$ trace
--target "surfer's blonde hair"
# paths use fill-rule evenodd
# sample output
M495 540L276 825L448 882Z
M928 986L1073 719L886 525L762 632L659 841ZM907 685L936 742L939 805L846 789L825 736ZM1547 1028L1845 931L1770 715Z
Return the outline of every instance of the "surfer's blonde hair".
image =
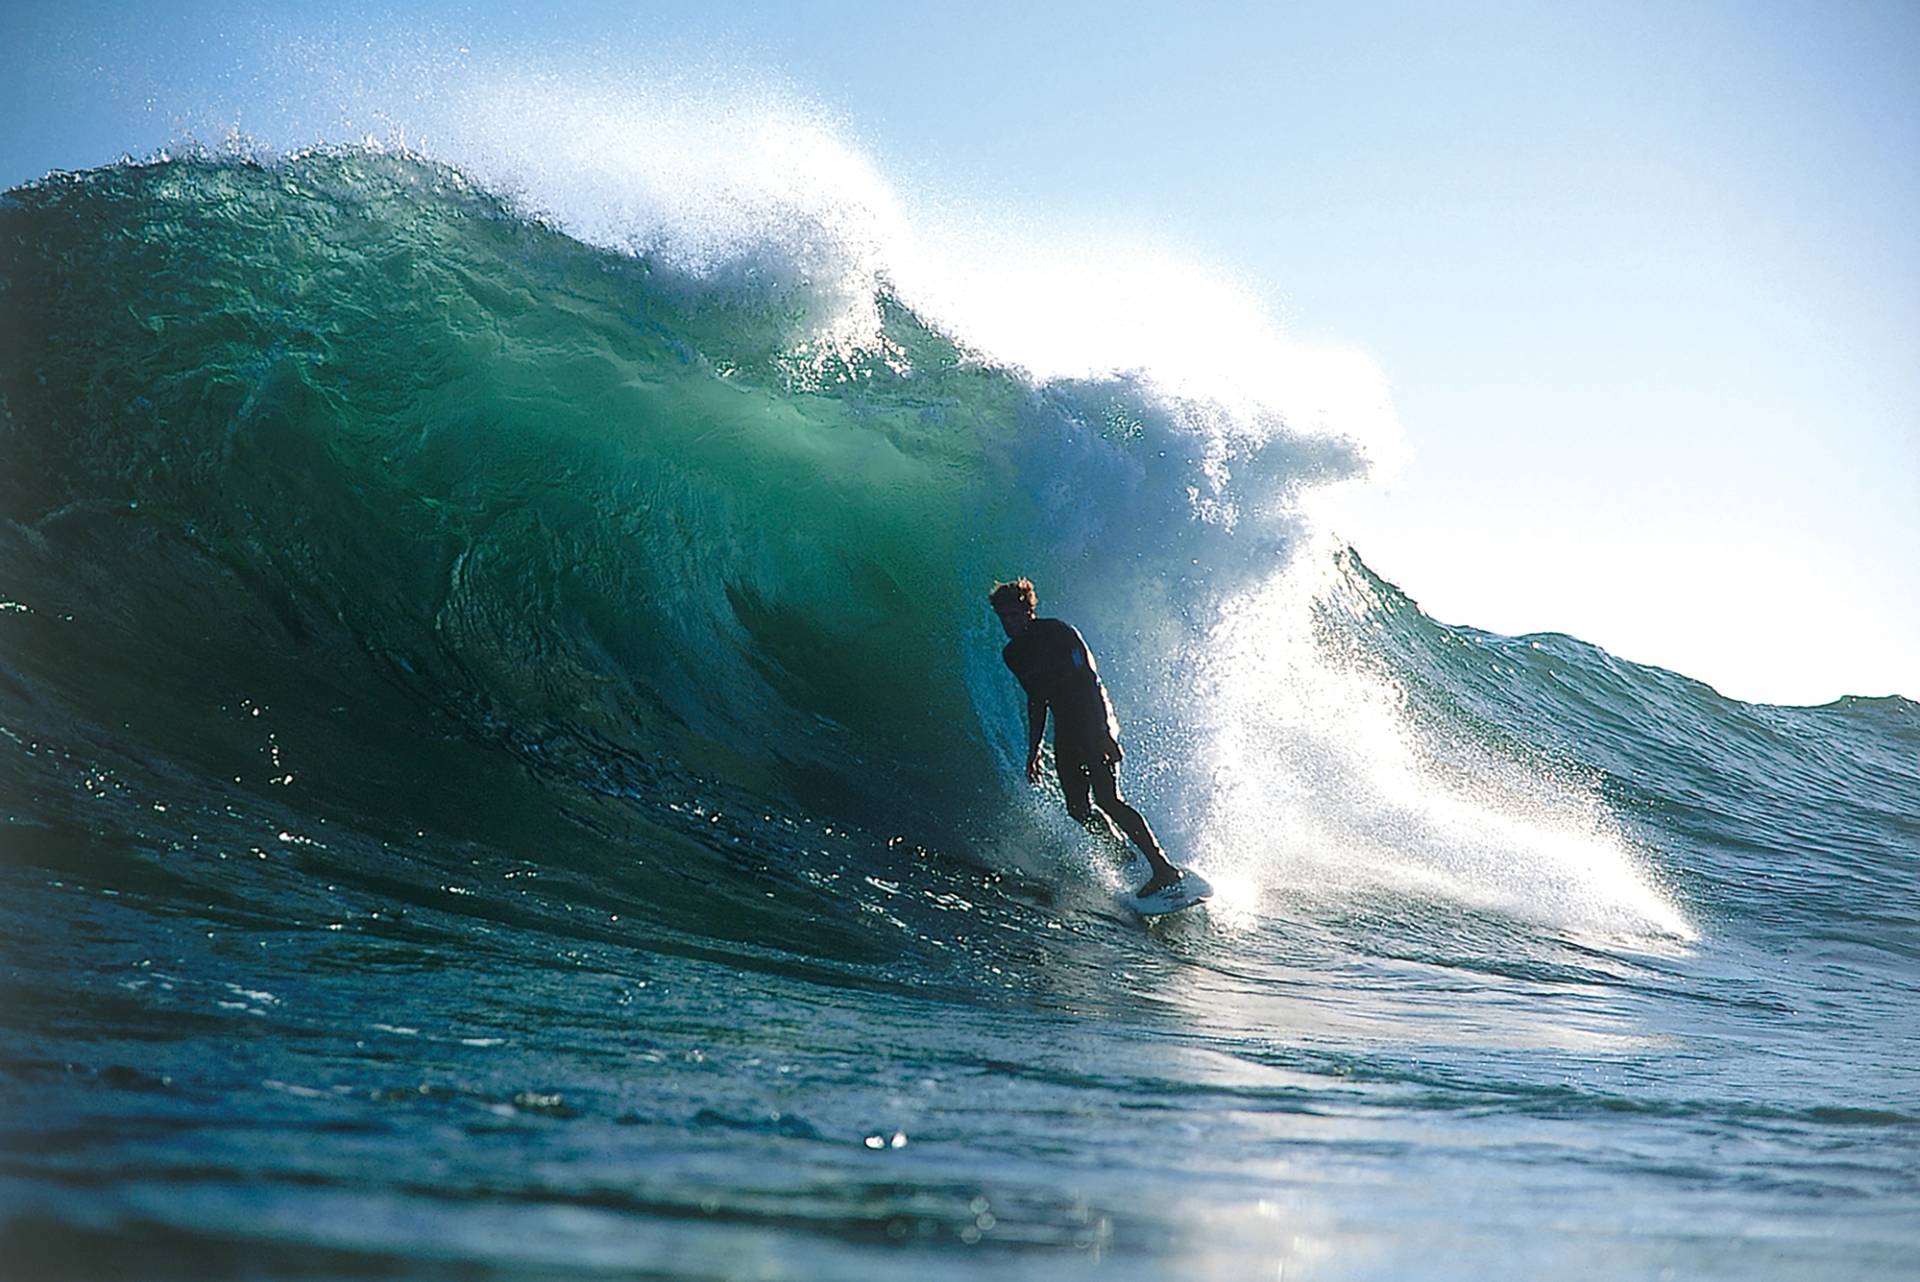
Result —
M1032 610L1037 608L1037 592L1032 582L1024 576L1009 582L997 583L988 596L990 605L997 613L1021 609Z

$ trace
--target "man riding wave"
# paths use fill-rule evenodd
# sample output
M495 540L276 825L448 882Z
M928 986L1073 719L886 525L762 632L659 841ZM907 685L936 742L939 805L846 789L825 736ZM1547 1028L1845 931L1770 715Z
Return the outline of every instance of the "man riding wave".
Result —
M1036 617L1037 593L1030 580L1021 578L994 586L988 600L1009 638L1002 657L1027 694L1028 750L1026 767L1029 783L1041 783L1041 747L1048 711L1053 712L1055 765L1069 815L1098 835L1120 840L1115 823L1145 855L1154 872L1137 893L1144 898L1179 882L1183 873L1168 861L1145 818L1124 800L1118 787L1117 768L1124 755L1118 741L1119 728L1091 651L1077 630L1062 620Z

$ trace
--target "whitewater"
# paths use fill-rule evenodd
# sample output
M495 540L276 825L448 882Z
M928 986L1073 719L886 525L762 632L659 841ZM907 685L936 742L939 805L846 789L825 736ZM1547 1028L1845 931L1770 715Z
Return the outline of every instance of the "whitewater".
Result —
M1053 1278L1909 1277L1920 1254L1920 909L1920 705L1894 697L1795 709L1744 703L1564 635L1510 637L1435 622L1324 519L1324 497L1390 466L1397 435L1382 375L1353 353L1295 342L1222 278L1134 244L1063 245L1027 229L920 221L832 127L781 100L717 103L504 76L410 134L285 150L238 139L46 178L0 197L0 1098L0 1251L22 1277ZM1022 708L984 592L1020 573L1094 644L1125 729L1127 791L1217 900L1149 929L1116 904L1127 864L1021 778Z

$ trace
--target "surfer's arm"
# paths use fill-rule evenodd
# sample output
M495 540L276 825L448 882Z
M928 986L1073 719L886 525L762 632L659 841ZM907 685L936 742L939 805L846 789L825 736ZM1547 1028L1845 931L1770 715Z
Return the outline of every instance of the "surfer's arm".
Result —
M1029 691L1027 712L1028 726L1028 746L1026 768L1029 783L1039 784L1042 778L1041 757L1041 747L1048 707L1047 700Z

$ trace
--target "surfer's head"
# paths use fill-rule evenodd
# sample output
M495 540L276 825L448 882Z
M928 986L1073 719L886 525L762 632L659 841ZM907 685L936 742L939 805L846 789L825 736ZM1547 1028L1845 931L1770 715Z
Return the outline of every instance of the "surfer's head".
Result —
M1010 638L1019 637L1033 621L1037 605L1037 593L1031 581L1024 577L1008 582L996 584L989 596L989 603Z

